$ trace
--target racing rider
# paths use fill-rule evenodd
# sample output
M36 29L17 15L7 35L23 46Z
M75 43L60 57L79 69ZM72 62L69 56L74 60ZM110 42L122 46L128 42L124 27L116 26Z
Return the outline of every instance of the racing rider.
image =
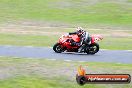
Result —
M71 41L70 39L71 45L72 46L79 46L80 48L78 50L79 53L81 53L85 46L82 45L85 39L85 34L86 30L85 32L81 27L77 27L76 32L72 32L68 34L70 35L75 34L79 35L77 36L80 37L80 42L76 42L72 39Z

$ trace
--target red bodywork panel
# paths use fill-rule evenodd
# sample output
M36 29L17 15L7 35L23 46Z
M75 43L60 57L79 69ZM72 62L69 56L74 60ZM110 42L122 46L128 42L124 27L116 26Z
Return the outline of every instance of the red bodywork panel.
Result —
M63 47L64 46L68 48L69 49L74 48L78 48L78 46L71 46L69 41L66 40L71 39L72 39L76 42L80 42L80 37L77 36L79 35L66 35L68 36L64 36L60 37L59 41L60 45L61 43Z
M91 43L94 43L103 39L104 38L100 35L94 34L95 35L91 35Z
M72 39L76 42L80 42L80 37L77 36L79 35L71 35Z

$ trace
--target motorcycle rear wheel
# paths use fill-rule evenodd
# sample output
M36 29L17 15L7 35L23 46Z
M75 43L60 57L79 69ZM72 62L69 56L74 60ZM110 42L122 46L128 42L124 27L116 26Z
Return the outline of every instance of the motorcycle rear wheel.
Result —
M88 45L90 46L85 49L85 50L87 54L92 54L92 55L98 52L99 50L99 44L97 43L93 43L95 44Z
M65 52L64 51L64 50L59 43L57 43L53 46L53 50L57 53Z

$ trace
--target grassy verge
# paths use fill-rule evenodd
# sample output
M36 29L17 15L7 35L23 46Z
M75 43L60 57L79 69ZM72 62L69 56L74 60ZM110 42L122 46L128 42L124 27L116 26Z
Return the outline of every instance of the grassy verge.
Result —
M60 35L31 35L27 34L29 35L12 34L2 34L4 33L0 34L0 45L11 45L26 46L49 46L51 47L57 42ZM100 47L103 49L107 49L118 50L116 49L123 50L132 50L132 45L131 47L132 39L131 37L105 37L104 40L100 41Z
M111 84L113 85L109 84L90 84L82 86L78 86L80 85L76 84L75 77L77 70L78 66L81 65L85 66L87 73L110 73L124 73L131 74L132 76L132 71L131 73L132 67L131 69L132 64L124 64L108 63L84 62L70 61L72 62L56 61L45 59L41 59L23 58L3 57L0 57L0 68L1 72L0 77L0 88L68 88L66 87L73 88L114 88L130 88L132 85L132 84Z
M105 38L103 39L105 40L100 41L100 47L104 49L117 50L132 50L132 45L131 47L132 39L131 37L126 38L118 37L107 37Z
M131 8L131 0L125 1L124 2L119 0L117 1L111 1L107 0L103 1L95 1L79 0L75 1L69 0L51 0L53 1L45 0L37 0L39 1L31 0L12 0L14 1L6 0L1 0L0 7L0 21L5 22L3 21L24 20L40 20L46 22L53 23L51 22L66 24L64 23L74 25L78 24L83 25L96 25L100 24L107 25L118 25L131 26L132 21L131 18L132 18L131 15L132 15Z
M0 42L1 45L11 45L26 46L51 46L57 41L58 37L56 36L50 36L42 35L44 36L38 35L26 35L12 34L1 34L0 37L1 37Z

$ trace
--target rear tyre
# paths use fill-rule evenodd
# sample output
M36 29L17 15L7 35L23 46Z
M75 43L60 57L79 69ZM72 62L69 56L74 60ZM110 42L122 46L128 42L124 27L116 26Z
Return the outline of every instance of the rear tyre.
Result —
M86 48L86 53L88 54L92 54L92 55L98 52L99 50L99 44L97 43L93 43L95 44L88 45L90 46Z
M64 50L59 43L57 43L53 46L53 50L57 53L65 52L64 51Z

